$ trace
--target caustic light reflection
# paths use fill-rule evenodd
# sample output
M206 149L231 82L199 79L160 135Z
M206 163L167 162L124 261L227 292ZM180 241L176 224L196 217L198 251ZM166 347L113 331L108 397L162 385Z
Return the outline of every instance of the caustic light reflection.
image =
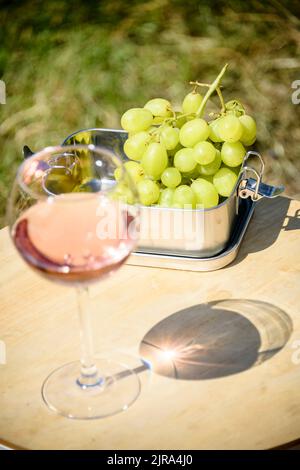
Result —
M163 361L166 361L171 360L176 357L176 351L174 350L169 350L165 349L167 350L162 350L160 354Z
M144 340L142 343L152 349L151 359L148 357L143 359L152 370L157 371L164 368L172 368L174 377L178 376L177 368L180 366L192 366L207 365L207 362L202 362L198 354L206 349L200 344L196 344L192 340L188 345L170 346L171 345L163 346L158 346ZM218 364L209 364L212 366L218 366Z
M205 348L199 344L191 344L186 346L180 346L172 348L168 347L158 348L160 350L158 354L162 361L176 361L185 363L193 363L189 357L196 352L199 352Z

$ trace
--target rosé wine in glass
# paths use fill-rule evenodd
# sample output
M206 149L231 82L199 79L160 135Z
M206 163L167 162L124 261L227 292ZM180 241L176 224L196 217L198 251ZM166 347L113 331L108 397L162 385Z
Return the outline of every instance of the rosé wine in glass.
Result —
M38 203L26 210L16 222L12 231L12 238L17 249L27 263L41 274L50 279L65 283L87 282L96 280L121 266L130 254L135 245L135 240L130 231L130 222L132 221L125 206L118 201L109 201L100 194L86 193L70 193Z

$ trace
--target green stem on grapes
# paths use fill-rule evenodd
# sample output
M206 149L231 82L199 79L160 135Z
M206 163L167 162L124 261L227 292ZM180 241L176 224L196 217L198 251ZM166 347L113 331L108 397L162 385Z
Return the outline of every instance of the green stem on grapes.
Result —
M154 135L161 132L161 129L163 126L172 122L177 122L175 121L179 118L178 117L182 117L182 115L180 115L177 117L175 113L174 112L174 116L167 118L165 118L159 126L155 129L151 131L149 131L149 134Z
M196 116L200 117L202 116L205 109L205 107L210 97L216 90L219 86L222 78L225 73L228 66L228 64L225 64L218 76L210 86L205 95L196 113Z
M219 85L216 89L218 96L220 100L221 106L221 114L225 113L226 109L224 99L221 91L221 87ZM190 81L189 84L194 85L195 85L195 89L198 87L204 87L208 88L212 85L211 84L199 82L197 81Z
M184 114L180 114L175 118L178 119L186 117L191 117L195 115L195 113L186 113Z
M195 88L200 87L209 87L212 85L208 83L204 83L196 81L190 81L189 84L191 85L195 85Z
M220 100L221 106L221 114L225 113L226 109L225 103L220 87L217 87L216 89L218 96Z
M160 126L153 130L149 131L150 138L155 142L159 142L160 140L160 136L163 125L162 123Z

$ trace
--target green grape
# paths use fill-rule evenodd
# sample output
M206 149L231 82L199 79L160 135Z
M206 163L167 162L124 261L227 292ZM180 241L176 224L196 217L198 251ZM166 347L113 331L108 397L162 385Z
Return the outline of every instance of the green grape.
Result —
M168 117L172 116L172 108L171 104L168 100L160 98L156 98L149 100L144 107L145 109L149 110L152 114L152 115L156 117L157 116L165 118Z
M178 186L181 182L181 175L180 171L176 168L172 167L167 167L163 172L161 176L161 181L166 187L170 188L174 188Z
M135 184L139 181L143 179L144 179L144 171L142 165L134 161L128 161L124 163L124 166L126 170Z
M128 158L132 159L133 160L140 161L147 147L148 141L149 143L150 136L148 132L143 131L135 134L130 137L125 141L124 146L124 151Z
M208 138L210 131L209 127L204 119L199 118L193 119L185 123L180 130L179 136L180 142L184 147L194 147L199 141L204 141Z
M222 162L221 157L221 153L220 151L216 149L216 155L214 159L211 163L203 165L198 165L199 172L201 175L202 176L208 176L213 175L217 172L220 167Z
M220 196L228 197L230 196L236 184L237 178L237 176L235 172L228 168L222 166L214 176L213 179L213 183Z
M129 132L138 132L147 130L151 125L153 120L153 116L151 112L147 109L141 108L132 108L124 113L121 119L121 124L122 128Z
M137 188L141 204L147 206L154 204L158 201L160 194L160 192L159 187L157 183L151 180L147 179L143 179L137 183Z
M115 199L119 200L126 204L134 204L135 200L134 196L131 190L127 187L125 183L120 183L114 188L114 192L112 194L112 198Z
M255 142L256 140L256 137L252 138L254 139L248 140L243 140L242 144L243 143L246 147L252 146Z
M194 170L197 164L194 158L194 150L190 148L183 148L176 153L174 157L174 166L181 172L189 172Z
M179 130L178 128L174 128L170 126L165 126L161 129L160 134L160 138L161 142L165 145L166 150L172 150L176 148L179 143Z
M158 180L168 164L168 156L165 147L160 143L152 142L154 143L150 143L142 157L141 163L146 175L155 180Z
M227 115L219 120L218 127L218 134L223 141L228 142L235 142L239 141L243 133L243 127L238 117L237 117L233 115Z
M225 164L226 165L230 167L235 167L241 164L244 158L246 151L242 143L240 142L228 143L230 142L225 142L222 147L221 152L221 156L222 160Z
M121 167L120 169L119 167L115 169L114 172L114 177L116 181L118 181L121 179L122 175L122 172L123 174Z
M201 94L194 92L190 92L192 93L187 94L184 99L182 105L182 110L184 114L196 113L198 110L203 98Z
M180 185L174 190L173 201L173 205L172 205L174 208L174 204L178 207L185 208L183 207L187 205L192 207L190 208L194 208L196 204L196 197L190 186L184 185Z
M196 202L201 205L205 208L209 208L218 205L219 200L219 196L217 190L213 184L207 180L202 178L197 178L191 185L191 187L196 196Z
M236 100L229 100L225 105L226 110L226 114L230 114L238 117L244 114L245 112L243 105L238 101Z
M219 134L219 127L220 119L216 119L216 120L210 122L209 125L210 132L209 136L210 140L211 140L216 143L217 142L222 142L222 140Z
M194 148L194 157L197 163L201 164L202 165L206 165L211 163L215 160L217 150L216 149L212 143L205 141L196 144Z
M256 123L254 119L251 116L247 115L243 115L239 117L239 121L241 122L243 130L243 132L240 140L243 144L247 146L251 145L255 142L256 138Z
M168 188L164 188L160 193L159 200L158 202L160 206L165 207L171 207L173 203L173 201L174 189Z

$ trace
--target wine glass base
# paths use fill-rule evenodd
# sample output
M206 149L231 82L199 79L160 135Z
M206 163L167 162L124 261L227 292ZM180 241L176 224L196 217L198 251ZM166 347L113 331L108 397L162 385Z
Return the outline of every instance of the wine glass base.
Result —
M126 367L123 363L106 359L102 359L96 358L96 366L100 372L101 378L96 385L83 386L79 384L80 371L81 363L77 361L66 364L55 370L47 377L42 386L42 397L47 406L53 411L68 418L77 419L96 419L110 416L125 410L136 400L140 393L141 387L138 375L132 370Z

